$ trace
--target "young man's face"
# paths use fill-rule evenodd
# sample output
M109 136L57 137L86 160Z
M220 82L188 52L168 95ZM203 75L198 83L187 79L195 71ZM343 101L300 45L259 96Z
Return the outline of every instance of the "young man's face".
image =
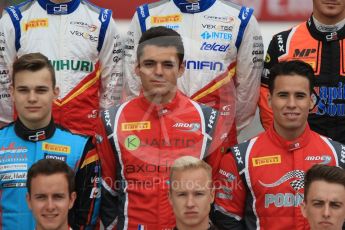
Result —
M309 110L313 108L313 102L310 91L309 86L309 82L307 78L297 75L288 76L290 75L282 76L277 76L274 83L274 88L272 94L269 94L268 100L273 112L274 122L274 127L278 134L287 139L295 138L302 134L306 126Z
M343 0L313 0L313 13L316 18L323 23L330 24L334 24L338 22L339 22L345 18L345 1Z
M12 98L13 98L18 115L20 119L24 124L26 126L31 129L36 129L44 127L49 124L51 118L52 106L53 100L58 96L59 92L58 88L53 88L51 74L47 68L42 69L34 72L30 71L21 71L16 74L14 81L14 87L11 87Z
M307 198L303 204L302 202L301 208L303 216L307 218L311 228L311 230L341 230L345 219L345 188L343 185L334 183L329 183L325 181L315 181L312 182L308 191Z
M173 99L176 93L177 87L177 80L182 74L184 70L183 64L179 62L177 51L175 47L163 47L151 45L146 45L143 49L142 55L139 57L138 64L135 69L137 75L140 76L144 93L144 94L148 100L153 101L158 98L161 103L166 103Z
M66 230L68 226L68 212L72 207L76 198L76 192L69 193L68 184L67 179L65 174L61 173L56 174L48 175L39 175L33 178L31 182L31 193L27 195L27 199L28 205L36 219L36 230Z
M172 180L170 184L171 188L169 192L169 201L173 208L174 213L176 217L176 223L177 227L186 229L191 228L198 229L202 229L208 226L209 218L210 206L214 199L214 190L212 187L212 182L204 169L189 169L191 170L179 171L174 172Z

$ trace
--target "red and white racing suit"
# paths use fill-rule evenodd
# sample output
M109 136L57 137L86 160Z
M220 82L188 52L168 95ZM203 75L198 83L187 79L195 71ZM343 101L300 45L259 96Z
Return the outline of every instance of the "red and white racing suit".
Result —
M305 173L312 165L318 164L336 165L345 168L345 146L320 135L313 131L307 126L303 134L293 141L287 141L277 134L272 125L267 131L248 141L231 148L232 153L224 155L217 174L214 218L216 226L222 226L222 229L249 229L247 230L260 229L267 230L272 229L276 230L309 229L308 221L302 216L299 205L303 201L304 187L304 177Z
M31 0L19 5L6 8L0 22L0 123L10 123L13 119L13 107L8 87L12 84L11 73L12 64L16 58L28 53L40 52L49 58L55 70L57 85L60 89L60 94L54 104L53 113L55 122L80 133L92 135L94 131L94 125L100 109L104 109L109 107L120 100L120 92L122 81L122 47L117 29L110 10L97 7L84 0L73 0L67 3L55 4L47 0Z
M178 79L178 88L186 95L194 100L208 105L220 111L224 125L228 127L224 136L228 136L228 145L237 144L236 127L233 121L236 117L237 130L241 130L250 123L255 114L257 101L259 96L260 78L263 66L263 48L262 37L252 9L240 6L220 0L200 0L194 3L190 3L185 0L175 0L165 1L139 6L133 18L125 41L124 74L126 93L130 96L139 95L141 82L134 72L136 57L135 53L139 39L143 32L154 26L164 26L175 30L182 36L185 49L185 65L186 69L183 76Z
M114 220L118 217L117 229L173 229L175 225L175 218L168 200L169 176L170 167L176 159L182 156L189 155L206 160L213 168L217 168L221 158L220 143L216 127L219 113L214 109L197 103L178 92L172 102L162 105L152 104L142 95L119 106L102 112L102 117L106 133L102 133L103 138L98 137L102 162L103 180L108 186L108 193L113 194L115 198L117 192L117 200L106 202L114 202L112 210L101 210Z

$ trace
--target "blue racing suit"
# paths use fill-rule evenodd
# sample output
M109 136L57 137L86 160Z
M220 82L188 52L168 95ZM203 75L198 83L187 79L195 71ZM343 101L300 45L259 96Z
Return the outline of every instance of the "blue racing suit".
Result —
M55 125L53 119L48 126L44 128L36 130L30 130L25 127L20 120L16 121L4 127L0 131L0 229L4 230L23 229L35 229L35 224L34 217L29 209L25 199L27 191L26 184L27 172L31 165L41 159L48 158L58 159L66 162L76 173L76 184L77 199L69 214L69 224L74 229L85 229L92 228L96 223L98 216L100 200L100 169L99 158L90 138L79 135L75 135L66 130Z

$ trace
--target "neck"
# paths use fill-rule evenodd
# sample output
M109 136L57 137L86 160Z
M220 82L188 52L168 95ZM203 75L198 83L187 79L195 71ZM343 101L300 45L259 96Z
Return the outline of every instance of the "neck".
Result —
M56 4L68 3L69 2L73 0L49 0L52 2Z
M299 130L294 129L290 130L283 128L280 127L274 123L274 129L279 135L285 139L285 140L290 141L294 140L300 136L301 136L304 131L306 127L306 124L305 124L302 126L304 127Z
M334 25L341 22L345 20L345 12L344 15L341 15L337 17L329 17L320 15L313 13L313 18L317 20L320 23L326 25Z
M345 19L342 20L336 23L332 24L326 24L321 22L314 16L313 15L313 20L316 27L320 32L334 32L338 31L344 27L345 23Z
M69 230L71 229L68 224L66 220L66 223L65 223L61 226L57 229L59 230ZM38 224L37 225L35 229L36 230L48 230L42 226Z
M185 225L185 224L177 220L176 221L176 228L179 230L208 230L210 226L209 221L208 217L207 219L206 217L202 222L196 225L192 226Z
M156 105L162 104L166 104L171 102L175 97L177 92L176 89L172 89L169 93L165 95L157 94L151 94L148 92L144 92L144 95L147 100L154 104L158 104Z

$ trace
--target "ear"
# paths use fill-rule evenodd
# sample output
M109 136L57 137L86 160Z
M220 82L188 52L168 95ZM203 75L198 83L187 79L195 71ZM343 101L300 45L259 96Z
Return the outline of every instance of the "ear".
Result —
M53 90L55 100L56 99L57 99L60 93L60 90L58 86L56 86Z
M313 99L313 96L315 95L311 94L310 97L310 104L309 111L312 111L313 110L315 106L316 100Z
M173 205L171 191L171 190L169 187L168 194L168 199L171 206Z
M215 193L215 189L212 183L211 194L210 193L211 198L211 205L214 201Z
M70 195L70 199L69 208L70 210L73 206L77 196L76 192L72 192Z
M13 85L10 85L9 89L12 100L14 103L14 95L13 97L14 93L14 89Z
M31 199L29 193L26 193L26 201L28 205L29 209L32 209L31 203Z
M140 65L138 61L137 61L135 65L135 69L133 70L135 70L135 74L138 76L140 76Z
M273 109L272 108L272 103L271 105L272 101L272 96L270 92L268 92L267 96L267 100L269 108Z
M303 201L300 206L302 214L305 218L307 218L306 211L306 206L305 201Z
M178 76L179 79L183 74L185 70L185 66L184 62L182 62L179 67Z

